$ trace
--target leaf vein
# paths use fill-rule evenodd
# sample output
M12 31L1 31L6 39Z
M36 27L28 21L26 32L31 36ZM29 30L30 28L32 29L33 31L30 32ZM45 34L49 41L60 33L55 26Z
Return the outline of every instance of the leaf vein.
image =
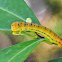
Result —
M3 8L0 8L0 9L9 13L15 16L24 21L27 21L25 20L19 16L15 14L12 12L10 12L10 11Z
M35 42L31 44L19 52L11 58L8 62L9 62L16 57L19 53L23 52L23 51L31 46L36 43L39 42L38 40L37 42Z

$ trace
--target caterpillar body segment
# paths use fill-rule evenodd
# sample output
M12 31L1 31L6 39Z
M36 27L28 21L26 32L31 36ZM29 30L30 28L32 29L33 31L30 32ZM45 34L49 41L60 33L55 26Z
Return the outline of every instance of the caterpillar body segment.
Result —
M46 37L53 43L59 44L57 45L60 47L62 47L62 41L60 37L59 38L57 34L56 34L51 30L41 25L40 25L33 23L20 22L14 22L11 26L11 30L13 31L13 35L21 35L21 31L31 31L36 32L40 34L41 34Z

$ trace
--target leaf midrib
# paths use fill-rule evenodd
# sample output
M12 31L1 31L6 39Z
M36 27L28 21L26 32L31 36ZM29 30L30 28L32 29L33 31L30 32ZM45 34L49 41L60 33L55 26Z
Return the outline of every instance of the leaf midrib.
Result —
M40 41L41 39L38 41L38 40L35 42L29 45L22 50L20 51L15 55L7 62L9 62L17 56L17 55L25 50L34 44Z
M2 10L11 14L16 17L17 17L25 22L27 20L25 20L19 16L8 10L3 8L0 8Z

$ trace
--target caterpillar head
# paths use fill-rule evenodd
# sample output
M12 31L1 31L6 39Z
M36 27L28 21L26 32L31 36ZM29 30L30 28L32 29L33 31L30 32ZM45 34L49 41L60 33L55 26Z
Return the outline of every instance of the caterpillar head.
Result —
M12 30L14 35L17 35L19 32L19 26L18 22L14 22L13 24L12 22L11 29Z
M14 22L13 24L12 22L11 29L13 31L19 31L19 27L18 22Z

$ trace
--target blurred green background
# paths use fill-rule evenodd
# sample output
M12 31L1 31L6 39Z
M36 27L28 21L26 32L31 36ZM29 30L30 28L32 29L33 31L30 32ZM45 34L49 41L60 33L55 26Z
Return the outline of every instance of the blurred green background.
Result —
M62 0L25 0L26 2L32 10L37 17L40 22L42 25L47 27L54 31L56 33L62 38ZM54 45L50 45L43 42L44 43L40 43L30 55L25 61L26 62L48 62L50 60L60 57L62 57L62 48L57 47L59 46ZM6 31L0 30L0 49L2 49L15 44L29 40L34 39L26 35L18 36L12 35L12 33L13 32L9 31L4 30Z

